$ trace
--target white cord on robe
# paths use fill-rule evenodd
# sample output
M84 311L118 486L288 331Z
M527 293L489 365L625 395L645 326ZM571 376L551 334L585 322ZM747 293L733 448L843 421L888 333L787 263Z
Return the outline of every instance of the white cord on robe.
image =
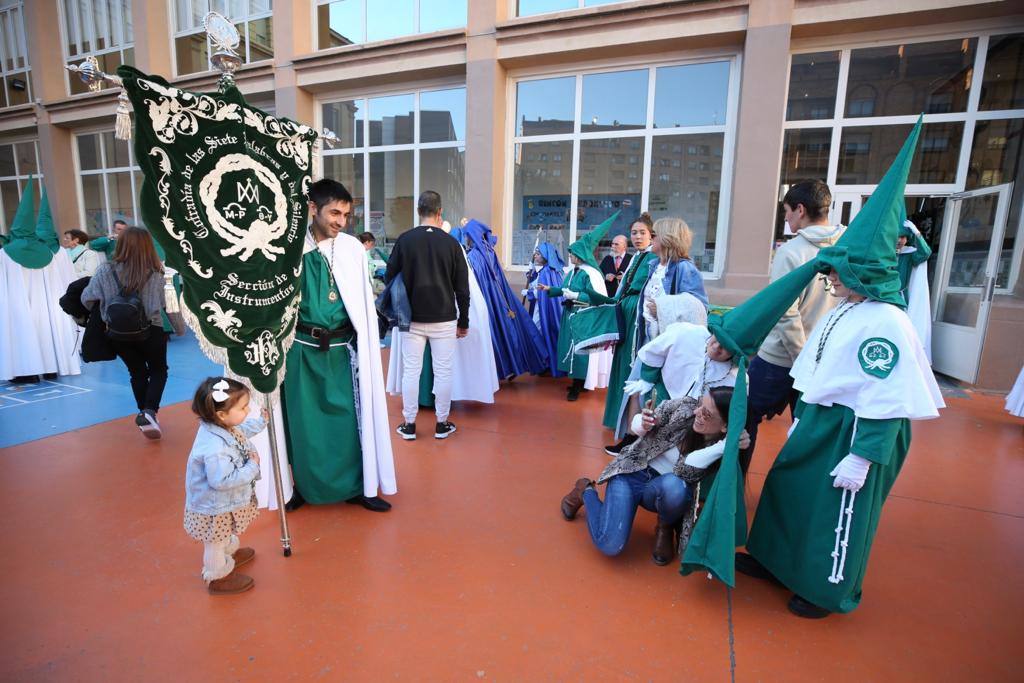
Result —
M854 502L857 492L843 489L839 514L838 525L835 530L836 536L834 549L831 554L833 561L832 573L828 578L829 583L840 584L844 579L843 573L847 556L848 547L853 511ZM847 508L847 496L849 492L849 504ZM844 513L846 517L844 533Z

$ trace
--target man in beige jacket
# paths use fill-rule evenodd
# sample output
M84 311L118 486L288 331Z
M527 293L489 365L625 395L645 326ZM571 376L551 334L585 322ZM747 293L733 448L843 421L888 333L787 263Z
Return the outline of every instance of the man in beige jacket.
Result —
M824 278L818 277L808 285L767 336L748 369L749 386L747 430L752 444L740 461L745 472L752 455L759 423L780 414L789 406L791 413L797 398L790 371L806 340L820 318L834 307L837 300L829 295ZM785 219L796 236L777 249L774 255L770 273L770 281L775 281L816 257L820 248L833 245L845 231L845 226L828 224L828 216L832 198L827 184L819 180L801 182L791 186L783 200Z

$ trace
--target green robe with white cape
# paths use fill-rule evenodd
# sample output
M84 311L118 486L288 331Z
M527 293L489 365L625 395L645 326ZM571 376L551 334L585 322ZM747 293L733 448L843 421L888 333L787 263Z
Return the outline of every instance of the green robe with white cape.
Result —
M944 403L918 336L905 312L891 304L867 300L855 305L844 302L818 323L793 366L794 387L802 393L794 426L767 477L747 543L748 551L786 586L808 601L834 612L850 612L859 604L867 563L884 502L906 458L910 442L910 420L935 418ZM872 462L864 485L855 495L833 486L832 469L851 452ZM820 361L815 359L825 334Z

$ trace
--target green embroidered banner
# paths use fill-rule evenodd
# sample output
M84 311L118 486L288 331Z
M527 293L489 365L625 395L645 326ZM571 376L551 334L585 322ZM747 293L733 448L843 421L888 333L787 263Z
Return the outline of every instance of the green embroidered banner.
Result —
M167 255L167 264L179 271L183 280L183 314L209 356L250 382L257 391L272 392L283 375L284 357L293 338L299 303L299 283L313 146L317 134L307 126L271 116L248 105L234 86L221 93L199 94L177 89L158 76L148 76L128 66L117 69L135 111L135 153L144 177L141 193L141 217Z

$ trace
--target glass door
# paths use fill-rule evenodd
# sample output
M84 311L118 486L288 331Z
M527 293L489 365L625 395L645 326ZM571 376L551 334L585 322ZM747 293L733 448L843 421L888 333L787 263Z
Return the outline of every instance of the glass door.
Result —
M996 279L1013 183L958 194L950 197L947 207L934 290L932 344L933 366L936 371L970 383L976 380Z
M848 226L853 218L860 210L865 199L861 192L838 192L834 195L832 208L830 214L829 222L833 225L841 225Z

